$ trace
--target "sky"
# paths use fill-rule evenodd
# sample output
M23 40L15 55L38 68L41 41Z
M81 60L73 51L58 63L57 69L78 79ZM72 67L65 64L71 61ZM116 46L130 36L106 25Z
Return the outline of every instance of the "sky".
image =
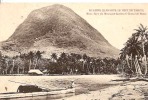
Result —
M91 3L59 3L66 6L72 9L72 10L83 18L91 25L103 35L108 41L111 44L115 47L119 49L123 48L124 44L131 35L136 31L132 30L138 28L138 27L141 22L144 26L148 26L148 4L119 4ZM31 11L47 6L49 6L56 3L1 3L0 6L0 41L2 41L6 40L13 34L15 30L27 17Z

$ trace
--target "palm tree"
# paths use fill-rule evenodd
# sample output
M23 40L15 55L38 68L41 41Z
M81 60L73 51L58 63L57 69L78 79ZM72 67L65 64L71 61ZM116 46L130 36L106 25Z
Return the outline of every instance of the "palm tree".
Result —
M10 72L12 75L14 73L15 61L15 57L12 57L12 66Z
M3 57L1 60L1 62L2 74L5 74L5 70L6 66L5 62L5 58Z
M1 51L0 52L0 72L2 72L2 59L3 59Z
M144 42L148 39L146 38L147 36L147 29L148 28L144 27L141 23L139 29L135 29L136 31L136 33L133 33L131 39L130 37L126 43L125 47L121 50L121 59L126 59L128 67L131 69L134 63L135 68L136 70L137 68L138 67L139 71L140 72L141 72L141 68L140 67L138 58L142 57L144 58L145 66L145 73L144 73L146 76L147 72L147 67L146 58L145 43L147 42ZM139 66L135 65L137 60L138 61L138 65ZM137 69L136 71L137 74L139 72L137 72L138 70ZM132 63L129 63L129 59L131 62Z
M139 46L139 42L137 42L137 37L136 39L135 35L132 35L132 37L128 39L125 45L125 47L121 50L120 57L121 59L125 59L128 67L131 71L132 69L133 66L132 65L136 55L140 55L141 51L141 47ZM131 63L128 62L132 61L131 62Z
M75 57L75 63L74 68L76 69L74 69L76 73L76 75L79 69L80 63L80 59L83 57L79 54L75 54L74 59Z
M25 65L27 57L27 54L23 53L25 54L20 54L20 57L24 63L25 64L21 66L23 66L23 73L25 73L25 69L26 65Z
M4 65L5 74L9 73L8 72L9 66L9 58L10 57L6 56L4 58L5 67Z
M20 66L22 66L20 57L18 56L17 55L16 60L17 72L18 75L20 72Z
M83 66L83 70L85 70L85 66L87 59L88 56L85 54L83 54L82 58Z
M38 61L42 58L42 52L38 51L37 51L35 55L36 59L36 61L34 69L36 69L37 65L38 65Z
M148 28L146 27L144 27L141 23L139 27L137 28L139 29L135 29L136 31L137 37L141 43L142 44L142 48L143 54L142 53L143 57L143 62L145 66L145 70L144 74L146 75L148 70L147 65L147 60L145 48L145 44L148 40L148 30L147 32Z
M97 58L95 62L96 62L96 67L97 73L100 73L101 63L101 59L99 58Z
M0 50L0 59L2 59L2 52Z
M52 53L51 58L51 59L53 62L57 62L57 54L56 53Z
M91 58L88 56L86 60L87 68L87 74L91 73L90 72L90 66L92 62L91 63Z
M70 74L74 74L75 71L77 73L79 65L79 60L81 59L81 55L73 53L71 53L71 54L67 56L68 60L67 63L67 67L68 65L67 70L71 71L70 72Z
M91 62L89 63L92 65L90 65L92 69L92 74L93 74L97 73L95 72L96 70L97 60L96 62L95 58L91 58Z
M62 74L65 70L63 69L67 69L67 66L68 58L67 54L63 52L63 54L62 52L58 60L58 61L62 68Z
M33 62L34 54L31 50L28 54L29 64L29 70L30 70Z

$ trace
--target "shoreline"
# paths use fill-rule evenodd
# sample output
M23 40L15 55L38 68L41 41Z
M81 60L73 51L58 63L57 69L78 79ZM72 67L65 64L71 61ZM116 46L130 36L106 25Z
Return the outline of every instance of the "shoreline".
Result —
M146 97L148 100L148 82L138 81L136 82L128 82L121 84L115 86L109 87L95 91L90 91L90 92L86 94L82 94L71 97L67 97L67 98L61 100L146 100ZM62 99L57 99L60 100Z
M53 89L63 88L67 87L71 84L71 80L74 80L75 82L75 87L76 91L75 95L68 97L55 98L54 100L121 100L126 99L124 100L135 99L140 98L140 100L146 97L144 96L147 95L148 87L148 82L144 81L133 81L135 82L128 81L122 82L124 81L112 81L115 80L120 80L124 78L119 75L74 75L72 76L29 76L30 77L26 76L0 76L1 83L0 87L1 89L0 90L1 94L3 92L15 92L20 84L20 82L22 83L35 84L39 86L48 88ZM5 86L7 86L8 90L7 91L5 90ZM48 99L44 99L42 100L46 100ZM32 100L31 97L30 100ZM136 94L136 98L135 96Z

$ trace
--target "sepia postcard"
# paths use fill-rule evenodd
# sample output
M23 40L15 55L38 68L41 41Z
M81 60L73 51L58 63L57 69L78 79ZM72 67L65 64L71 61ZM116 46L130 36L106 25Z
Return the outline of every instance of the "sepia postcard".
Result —
M148 26L148 3L79 3L1 3L0 4L0 100L148 100Z

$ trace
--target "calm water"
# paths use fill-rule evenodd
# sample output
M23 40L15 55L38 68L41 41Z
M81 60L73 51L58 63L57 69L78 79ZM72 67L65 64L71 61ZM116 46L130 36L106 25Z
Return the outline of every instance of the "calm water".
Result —
M95 91L104 88L112 86L112 84L109 84L110 80L119 78L115 75L78 75L80 76L76 75L78 76L28 76L0 76L1 83L0 88L0 93L11 92L16 92L19 85L23 83L33 84L33 85L35 84L39 86L47 88L51 88L51 89L55 87L58 88L64 88L70 85L71 80L75 80L76 89L75 91L77 92L70 94L52 95L45 96L31 97L23 98L7 99L4 100L48 100L65 99L67 97L69 97L82 94L86 94L90 92L91 91ZM7 87L7 92L5 88L5 87Z
M74 93L68 93L70 94L66 94L54 95L43 96L31 97L21 98L7 99L2 99L5 100L51 100L62 99L66 97L74 96L76 94Z

